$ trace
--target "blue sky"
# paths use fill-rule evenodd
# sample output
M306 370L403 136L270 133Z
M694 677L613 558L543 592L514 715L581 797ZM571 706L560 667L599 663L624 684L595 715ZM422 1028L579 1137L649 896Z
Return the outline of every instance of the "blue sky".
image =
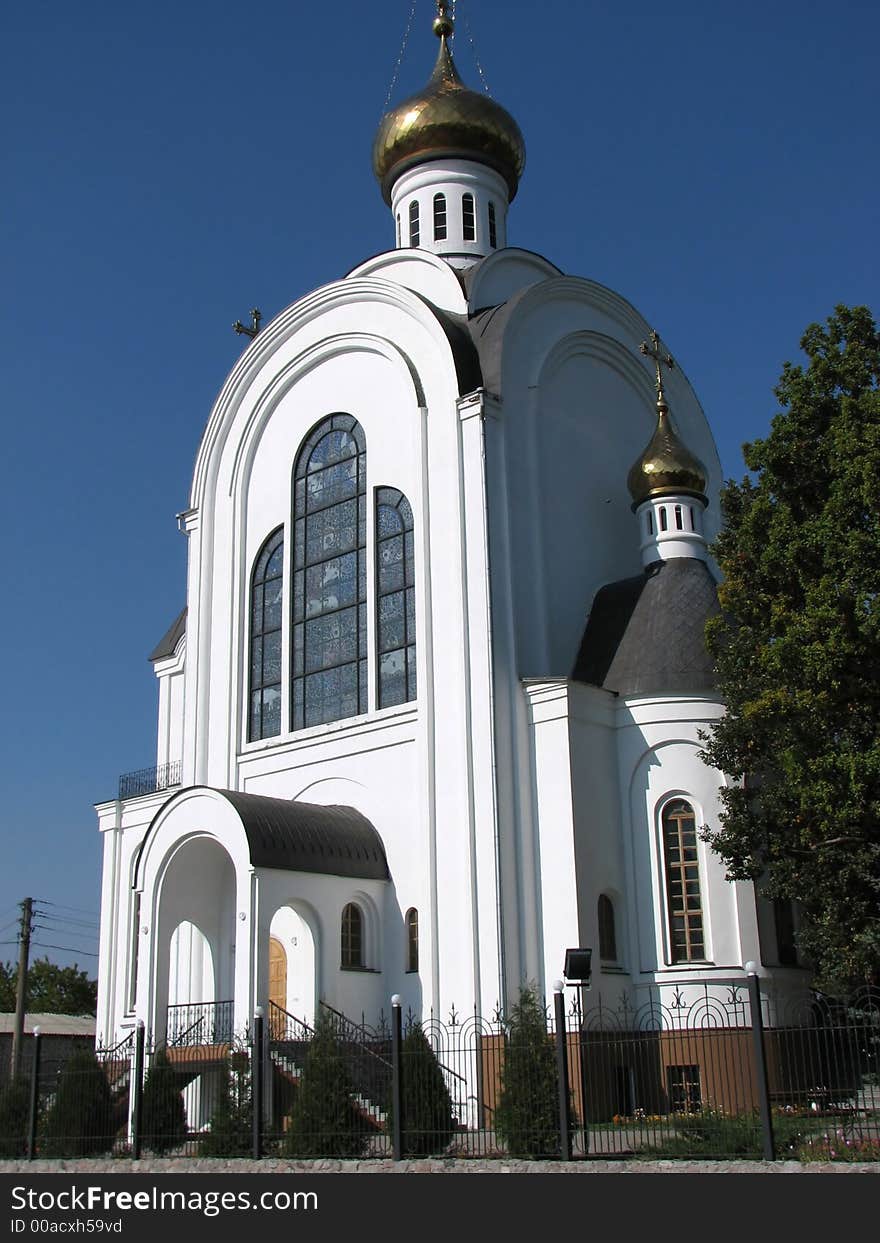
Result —
M55 925L36 939L81 951L35 950L94 969L94 938L85 923L99 911L100 847L92 804L114 794L118 774L154 763L156 691L146 657L184 601L186 545L173 516L186 507L194 455L214 397L245 343L229 326L257 305L267 320L298 297L393 244L392 221L370 174L370 152L413 0L307 6L274 0L252 7L223 0L130 4L31 0L6 14L2 41L4 212L1 246L7 605L0 614L5 671L0 942L15 937L16 902L28 894L57 904ZM657 327L703 401L727 475L742 475L741 443L765 433L775 409L772 388L808 322L827 317L837 302L878 304L877 5L867 0L671 4L459 0L456 58L465 81L479 87L474 48L494 96L515 114L527 140L527 168L509 219L509 240L620 291ZM424 83L435 58L431 0L419 0L393 99Z

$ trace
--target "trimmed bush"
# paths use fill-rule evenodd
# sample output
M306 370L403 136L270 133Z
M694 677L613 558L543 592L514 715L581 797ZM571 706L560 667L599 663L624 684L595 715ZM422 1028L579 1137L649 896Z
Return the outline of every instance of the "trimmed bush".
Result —
M364 1154L370 1132L375 1129L360 1112L354 1099L354 1087L346 1065L344 1050L336 1036L332 1019L322 1010L316 1019L315 1033L310 1042L290 1119L290 1124L283 1147L285 1155L301 1157L355 1157Z
M495 1116L496 1131L510 1155L534 1159L558 1158L561 1150L558 1104L558 1083L555 1054L552 1039L548 1034L545 1009L534 987L523 986L518 1001L511 1009L504 1045L504 1059L501 1076L501 1092Z
M227 1067L220 1077L216 1102L209 1124L209 1129L203 1136L200 1148L200 1155L214 1157L226 1157L251 1156L253 1151L253 1107L249 1059L245 1054L234 1053L230 1056Z
M112 1096L106 1073L94 1055L85 1050L79 1050L70 1057L59 1074L55 1091L46 1113L42 1132L41 1155L61 1157L95 1156L110 1151L114 1143L115 1131Z
M420 1023L415 1021L402 1041L401 1058L403 1097L402 1144L405 1155L415 1157L441 1153L447 1148L455 1130L452 1102L441 1068Z
M143 1084L141 1136L143 1145L158 1155L162 1155L181 1145L187 1136L186 1112L178 1075L174 1069L164 1049L158 1049Z

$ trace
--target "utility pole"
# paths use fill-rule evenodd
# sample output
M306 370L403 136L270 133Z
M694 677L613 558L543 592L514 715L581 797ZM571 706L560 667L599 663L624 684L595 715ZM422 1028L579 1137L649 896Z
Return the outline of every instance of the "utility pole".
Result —
M33 900L28 896L21 904L22 909L19 959L17 983L15 1016L11 1060L11 1077L13 1081L19 1076L21 1065L21 1054L23 1042L24 1024L27 1000L27 978L29 963L30 940L32 928Z

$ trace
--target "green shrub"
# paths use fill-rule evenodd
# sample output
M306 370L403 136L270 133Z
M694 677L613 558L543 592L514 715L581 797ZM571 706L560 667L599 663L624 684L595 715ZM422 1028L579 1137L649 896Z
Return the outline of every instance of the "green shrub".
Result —
M30 1084L23 1077L4 1083L0 1090L0 1157L11 1158L27 1156L27 1137L30 1108Z
M232 1053L219 1079L216 1101L210 1120L208 1131L203 1136L200 1148L200 1155L215 1157L251 1156L253 1151L253 1106L250 1067L247 1055L242 1053Z
M501 1092L495 1116L496 1130L511 1155L540 1159L555 1158L560 1155L560 1145L557 1068L552 1038L548 1035L545 1010L533 987L525 986L521 990L518 1002L512 1007L504 1044L504 1059L501 1077Z
M310 1042L290 1118L290 1124L283 1146L284 1155L303 1157L356 1157L364 1153L371 1128L358 1108L354 1098L354 1087L345 1062L344 1051L337 1038L331 1017L321 1010L316 1020L315 1033Z
M93 1156L108 1152L113 1146L115 1135L114 1106L106 1073L93 1054L85 1050L79 1050L70 1057L61 1070L45 1116L40 1145L41 1155L61 1157Z
M454 1133L455 1125L451 1098L440 1066L420 1023L415 1021L402 1041L401 1050L402 1084L402 1148L407 1157L427 1156L445 1151Z
M154 1056L143 1086L141 1117L141 1138L144 1146L160 1156L181 1145L187 1134L186 1113L178 1074L174 1069L164 1049L159 1049Z

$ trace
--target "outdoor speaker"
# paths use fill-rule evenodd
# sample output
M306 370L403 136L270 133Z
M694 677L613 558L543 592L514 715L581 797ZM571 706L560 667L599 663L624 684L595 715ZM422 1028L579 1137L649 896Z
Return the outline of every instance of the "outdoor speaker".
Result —
M591 978L591 958L592 952L591 948L571 948L566 950L564 970L564 976L568 981L584 983L589 982Z

